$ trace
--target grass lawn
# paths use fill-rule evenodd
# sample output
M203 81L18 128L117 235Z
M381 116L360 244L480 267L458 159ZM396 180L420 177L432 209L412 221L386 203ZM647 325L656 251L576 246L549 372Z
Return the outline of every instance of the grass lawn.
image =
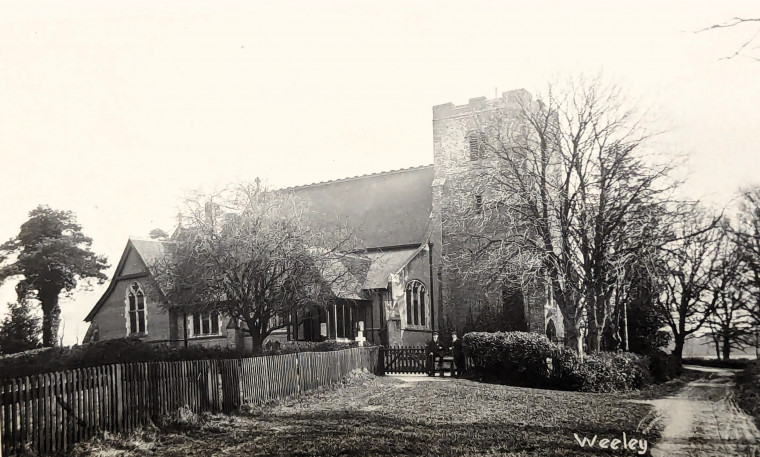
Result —
M320 390L280 404L251 409L234 416L213 416L205 418L197 425L175 432L144 431L130 439L107 438L84 444L75 450L76 455L119 455L122 451L126 455L197 456L225 455L238 456L292 455L300 456L371 455L492 455L537 456L638 455L633 451L604 451L579 447L572 434L620 440L624 431L629 438L646 439L651 447L657 436L657 429L640 430L640 424L652 424L651 406L628 402L625 395L563 392L484 384L461 380L448 380L444 382L406 382L390 377L379 378L366 374L354 374L339 386Z

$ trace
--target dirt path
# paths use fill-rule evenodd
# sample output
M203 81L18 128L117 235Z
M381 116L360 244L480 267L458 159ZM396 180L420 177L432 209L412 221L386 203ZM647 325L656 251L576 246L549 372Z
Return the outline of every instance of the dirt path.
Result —
M688 368L709 372L708 377L690 383L674 397L670 397L646 402L655 406L656 411L655 415L642 422L642 428L646 429L652 426L660 419L665 423L661 439L651 450L652 457L665 456L669 457L692 456L697 457L720 456L760 456L760 433L751 418L737 407L732 398L733 379L734 371L726 369Z

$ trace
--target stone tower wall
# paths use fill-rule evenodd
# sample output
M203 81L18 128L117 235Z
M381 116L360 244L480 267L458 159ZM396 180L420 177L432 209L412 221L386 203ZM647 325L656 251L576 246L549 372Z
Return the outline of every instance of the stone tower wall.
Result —
M449 103L433 107L433 129L435 176L433 184L433 221L440 226L440 246L447 250L440 253L443 258L458 246L453 247L447 235L452 229L445 217L446 207L452 205L470 205L475 203L476 195L488 198L489 185L478 171L480 167L498 165L498 159L492 156L472 161L470 155L469 134L487 131L501 121L515 122L522 103L531 103L531 95L523 89L503 93L501 98L489 100L484 97L470 99L467 104L458 106ZM442 266L440 273L441 325L460 329L464 328L467 321L476 317L488 307L492 310L501 308L501 291L498 285L487 288L471 282L461 289L453 286L457 282L456 273L447 269L445 261L435 263ZM544 284L534 284L523 287L526 319L529 331L545 332L545 307L547 300Z

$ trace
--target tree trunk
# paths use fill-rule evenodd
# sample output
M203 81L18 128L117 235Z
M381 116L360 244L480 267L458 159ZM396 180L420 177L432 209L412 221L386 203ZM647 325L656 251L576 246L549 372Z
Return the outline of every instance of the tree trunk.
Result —
M582 338L580 337L574 317L573 315L569 316L563 311L563 320L565 335L565 346L576 352L582 356L583 352Z
M603 325L603 319L600 323L598 306L601 306L597 296L593 290L586 293L586 300L587 304L586 309L586 317L588 325L587 348L589 353L596 353L600 352L602 345L602 339L604 330Z
M248 331L252 338L251 340L252 344L251 353L253 355L258 355L262 354L263 344L265 337L263 337L259 331Z
M588 322L587 349L589 353L597 353L603 350L604 328L604 323L600 324L595 311L593 311L587 315ZM592 306L589 306L590 309Z
M716 356L718 360L721 360L721 351L720 338L713 332L713 341L716 352Z
M723 337L722 352L723 356L723 360L726 361L730 359L731 345L730 335L726 334Z
M684 344L685 340L685 336L681 334L677 334L679 335L674 335L675 346L672 353L677 359L679 365L682 364L683 352Z
M627 352L630 350L629 345L628 322L628 315L627 300L623 300L623 350Z
M555 301L562 314L564 330L565 346L575 351L582 356L583 352L583 348L582 343L577 326L575 313L576 309L575 301L571 298L570 299L563 293L562 288L558 286L559 282L556 278L552 278L551 282Z
M263 342L257 338L253 338L252 341L252 352L251 350L252 355L258 355L262 354Z
M59 293L49 292L39 294L43 314L42 325L43 347L52 347L58 345L58 332L60 324L60 316Z
M602 346L601 341L603 333L595 323L591 322L589 326L589 333L587 339L587 345L589 353L596 353L600 352Z

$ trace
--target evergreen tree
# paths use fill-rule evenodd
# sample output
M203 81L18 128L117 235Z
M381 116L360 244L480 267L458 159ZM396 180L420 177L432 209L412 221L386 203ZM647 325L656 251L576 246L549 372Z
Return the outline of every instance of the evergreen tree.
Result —
M17 294L21 303L28 298L39 300L42 310L42 338L43 346L50 347L56 343L60 319L59 295L63 292L69 292L78 286L77 280L94 278L101 282L108 279L103 272L108 266L105 257L97 255L90 250L92 240L83 234L81 228L72 212L55 210L41 205L30 212L29 219L22 225L18 235L0 246L0 282L12 277L21 277L16 286Z
M34 316L27 301L21 301L14 303L8 303L8 313L2 323L0 323L0 353L5 354L10 354L40 347L40 319Z

